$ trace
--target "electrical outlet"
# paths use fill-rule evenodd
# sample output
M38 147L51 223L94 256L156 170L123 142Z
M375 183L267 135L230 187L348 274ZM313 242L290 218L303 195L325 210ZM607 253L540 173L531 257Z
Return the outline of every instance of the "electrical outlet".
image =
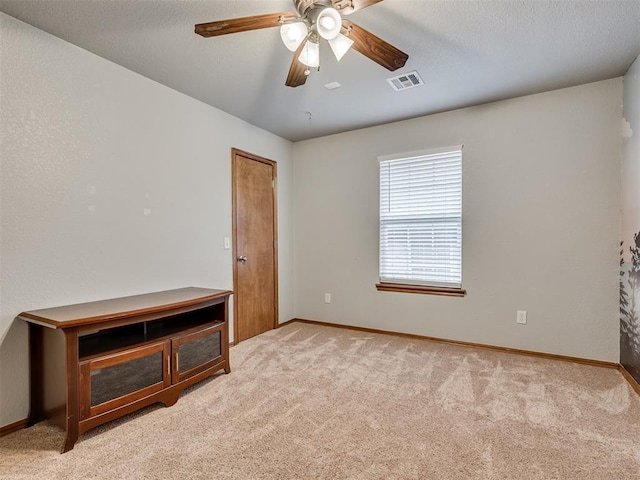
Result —
M527 324L527 312L525 311L517 311L517 323L520 324Z
M327 304L331 303L331 294L329 293L325 293L324 300Z

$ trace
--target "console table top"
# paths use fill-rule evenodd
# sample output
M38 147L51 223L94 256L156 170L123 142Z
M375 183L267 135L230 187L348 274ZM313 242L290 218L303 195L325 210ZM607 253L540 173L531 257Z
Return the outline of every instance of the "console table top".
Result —
M29 322L52 328L67 328L86 325L135 316L164 311L197 304L218 298L222 300L232 294L231 291L192 287L177 289L125 297L29 311L20 313L19 317Z

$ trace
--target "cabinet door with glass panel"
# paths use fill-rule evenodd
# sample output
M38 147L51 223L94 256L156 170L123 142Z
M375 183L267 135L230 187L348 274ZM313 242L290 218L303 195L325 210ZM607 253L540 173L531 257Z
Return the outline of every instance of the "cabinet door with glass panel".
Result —
M86 419L136 401L170 386L171 382L169 359L171 344L170 340L165 340L160 342L121 351L81 361L79 366L80 374L80 419Z
M172 353L173 357L172 368L172 382L175 384L206 370L221 360L223 352L222 339L223 331L223 324L219 322L200 330L177 337L172 339Z

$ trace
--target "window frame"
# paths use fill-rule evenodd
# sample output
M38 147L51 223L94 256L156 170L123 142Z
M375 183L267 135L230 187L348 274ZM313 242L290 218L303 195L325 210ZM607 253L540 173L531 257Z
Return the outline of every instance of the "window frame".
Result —
M463 247L462 243L463 235L462 231L463 225L463 194L462 190L463 184L463 145L454 145L452 146L388 155L378 156L379 165L378 178L379 182L378 199L379 222L378 229L378 246L379 250L378 261L378 268L379 280L375 287L379 291L413 293L464 297L467 292L462 286ZM380 213L382 199L381 195L382 183L381 167L383 162L407 160L418 157L426 157L455 152L459 152L460 158L460 225L460 282L449 286L446 282L428 281L414 281L398 278L398 281L382 280L382 230L383 222Z

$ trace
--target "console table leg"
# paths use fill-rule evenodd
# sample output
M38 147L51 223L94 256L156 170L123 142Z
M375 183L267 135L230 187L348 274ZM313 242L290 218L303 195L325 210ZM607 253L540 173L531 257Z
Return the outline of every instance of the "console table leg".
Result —
M66 435L61 454L72 449L79 437L79 366L78 330L76 326L65 331L67 360L66 365L67 394L66 403Z
M178 401L180 394L182 390L176 390L176 391L166 395L165 396L161 401L165 407L170 407L174 405Z
M42 354L43 348L43 336L42 327L33 323L29 323L30 377L30 407L26 426L29 427L34 425L44 418L43 405L43 358Z
M79 437L77 429L75 429L75 432L68 431L62 445L61 453L65 453L73 449L75 444Z

